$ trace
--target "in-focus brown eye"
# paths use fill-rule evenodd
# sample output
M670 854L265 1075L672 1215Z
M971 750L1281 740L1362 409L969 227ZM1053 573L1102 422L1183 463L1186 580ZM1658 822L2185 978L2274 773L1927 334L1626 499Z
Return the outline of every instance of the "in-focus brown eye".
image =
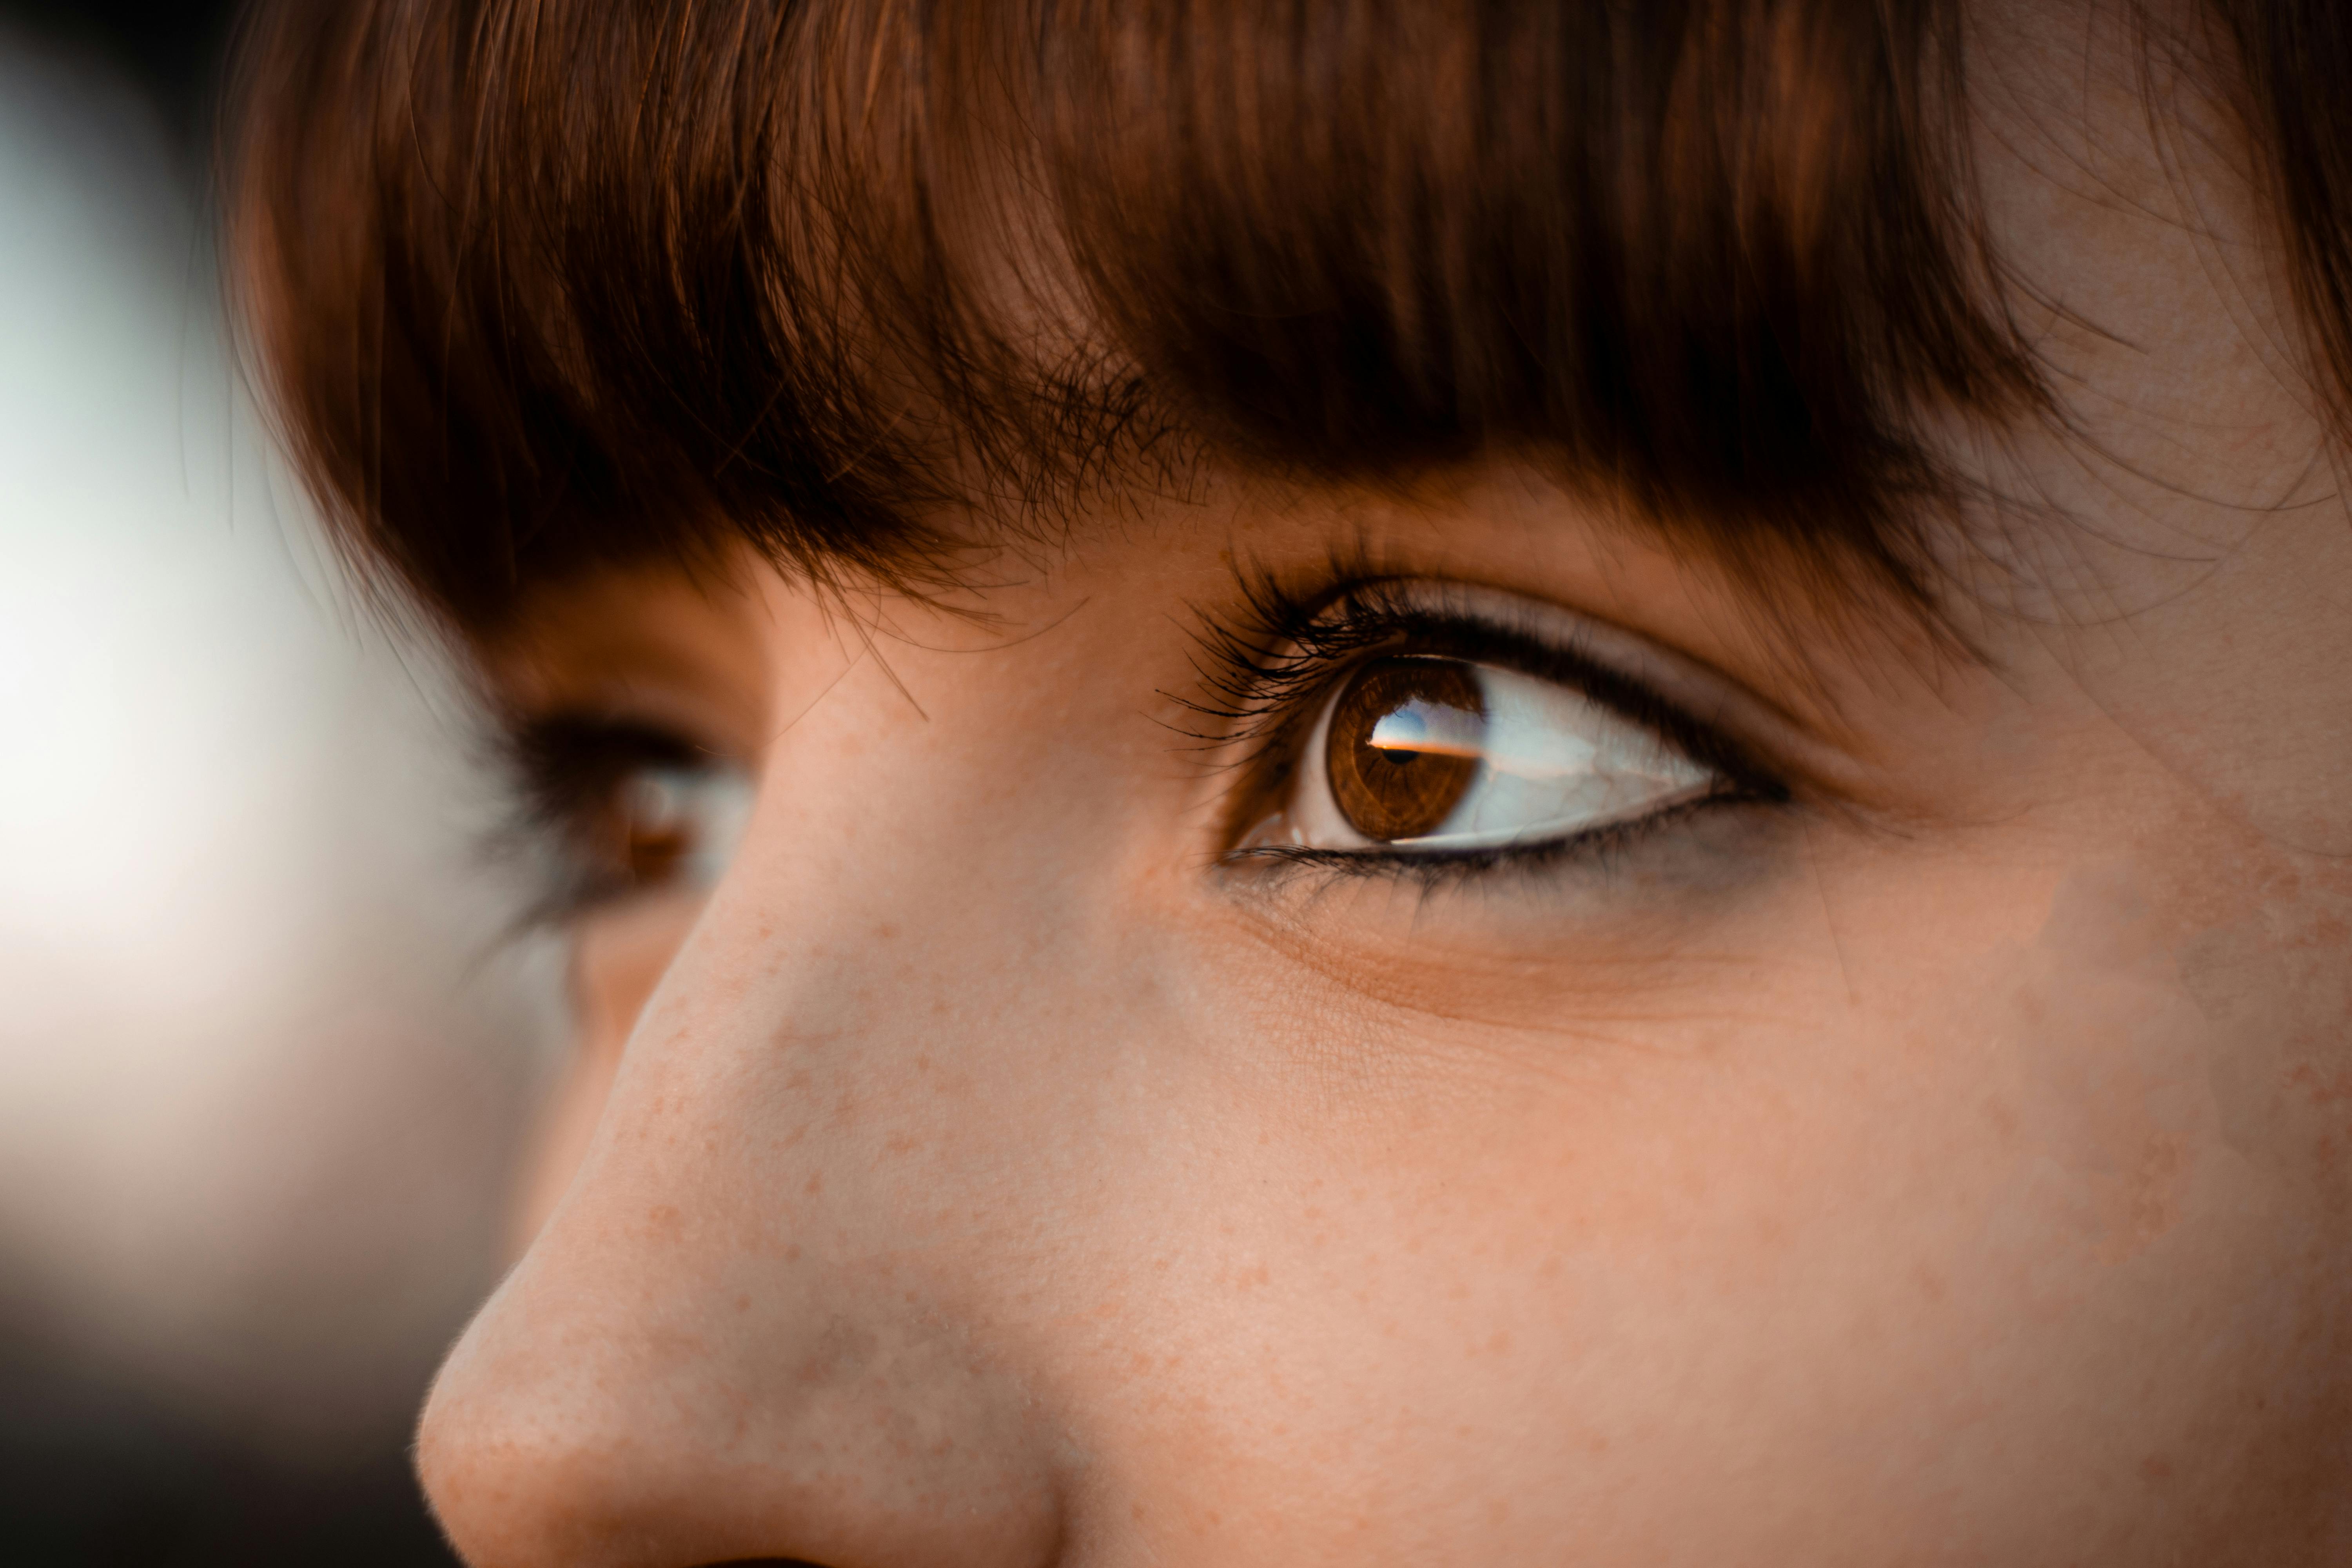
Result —
M1371 841L1392 842L1433 836L1450 819L1478 774L1485 751L1486 701L1474 668L1460 661L1433 658L1385 658L1369 663L1352 677L1333 705L1326 745L1328 774L1334 802L1350 826Z

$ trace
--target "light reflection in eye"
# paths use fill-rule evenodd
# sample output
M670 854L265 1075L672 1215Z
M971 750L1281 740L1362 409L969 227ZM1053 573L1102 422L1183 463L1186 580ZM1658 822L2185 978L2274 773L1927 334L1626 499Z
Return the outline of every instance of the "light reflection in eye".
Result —
M1650 730L1564 685L1496 666L1445 658L1392 658L1372 660L1349 677L1325 709L1296 771L1289 801L1245 845L1339 850L1383 848L1443 852L1545 842L1652 815L1714 792L1724 781Z

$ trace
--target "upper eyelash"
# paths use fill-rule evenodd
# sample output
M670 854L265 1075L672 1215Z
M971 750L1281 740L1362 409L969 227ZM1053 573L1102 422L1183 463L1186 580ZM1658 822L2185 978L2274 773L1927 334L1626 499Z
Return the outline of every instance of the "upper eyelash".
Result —
M560 712L522 721L505 729L501 743L509 773L521 784L525 808L546 826L560 826L574 809L630 768L646 765L703 766L712 760L712 753L675 732L641 721L587 713Z
M1246 767L1300 715L1307 697L1334 677L1350 657L1393 639L1433 617L1402 597L1410 572L1388 570L1360 542L1332 553L1322 571L1308 580L1287 579L1267 569L1234 564L1241 608L1232 613L1196 605L1193 667L1204 697L1162 693L1213 727L1205 731L1181 731L1208 749L1241 748L1231 766ZM1333 606L1353 603L1365 612L1333 620Z

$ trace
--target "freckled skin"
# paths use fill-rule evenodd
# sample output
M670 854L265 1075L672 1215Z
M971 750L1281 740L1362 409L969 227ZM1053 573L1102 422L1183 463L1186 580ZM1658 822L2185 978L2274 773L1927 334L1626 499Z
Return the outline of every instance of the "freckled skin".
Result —
M786 581L746 564L740 593L684 594L659 573L570 586L501 657L514 682L626 680L709 713L763 779L743 847L707 905L653 899L589 919L579 938L583 1050L526 1206L530 1250L448 1360L423 1426L420 1462L440 1518L478 1568L800 1560L834 1564L1964 1565L2325 1564L2352 1561L2352 530L2336 500L2278 507L2323 441L2300 395L2248 340L2119 96L2093 82L2076 174L1987 154L1994 215L2021 271L2105 310L2105 337L2053 331L2109 475L2058 438L2021 432L1987 478L2058 496L2100 527L2038 543L2045 571L1959 613L1988 658L1965 667L1894 639L1816 637L1800 679L1732 582L1617 531L1501 463L1397 499L1221 484L980 598L995 626L892 603L871 646ZM1799 807L1586 868L1419 891L1366 879L1283 883L1216 867L1222 777L1172 735L1193 647L1182 608L1232 595L1232 556L1307 568L1358 534L1430 577L1497 584L1675 648L1784 709L1838 761ZM2221 188L2204 222L2253 223Z

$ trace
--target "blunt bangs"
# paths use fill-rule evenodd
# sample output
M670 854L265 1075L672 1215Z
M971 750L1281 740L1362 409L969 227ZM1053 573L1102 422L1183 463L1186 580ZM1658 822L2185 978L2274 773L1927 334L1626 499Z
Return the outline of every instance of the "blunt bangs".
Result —
M1828 0L713 0L669 6L551 0L296 0L260 12L246 41L234 238L254 339L296 450L352 550L467 632L493 628L529 586L593 565L696 556L741 538L800 571L870 573L902 584L940 575L965 526L1068 527L1120 486L1176 486L1202 459L1315 480L1382 481L1507 451L1710 550L1850 563L1916 593L1922 520L1955 491L1920 429L1930 412L2002 419L2047 404L1972 205L1959 6Z

